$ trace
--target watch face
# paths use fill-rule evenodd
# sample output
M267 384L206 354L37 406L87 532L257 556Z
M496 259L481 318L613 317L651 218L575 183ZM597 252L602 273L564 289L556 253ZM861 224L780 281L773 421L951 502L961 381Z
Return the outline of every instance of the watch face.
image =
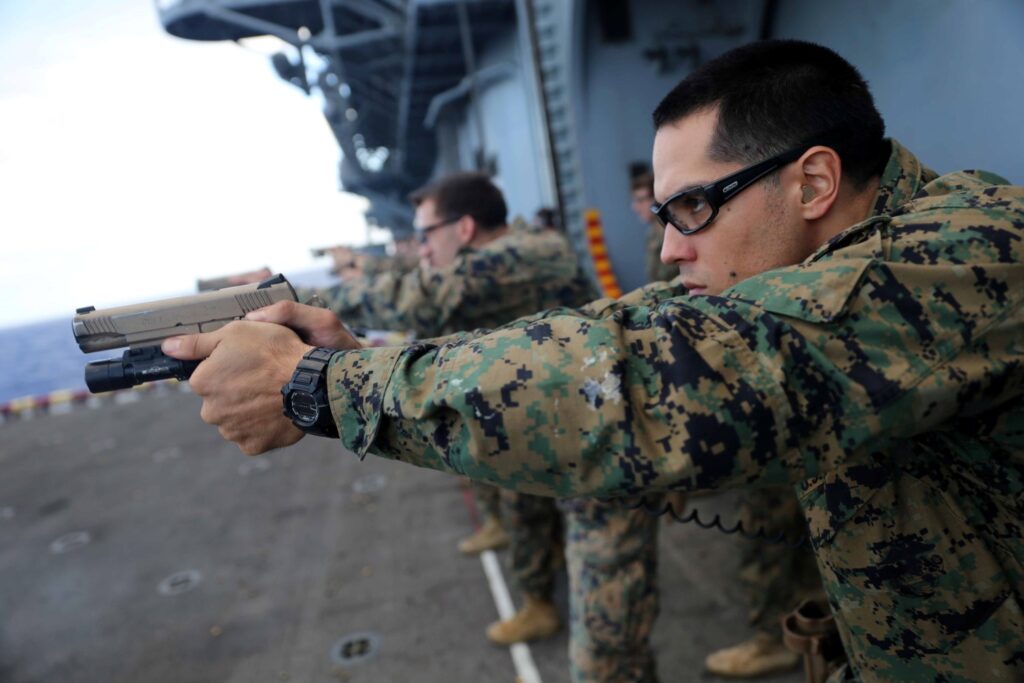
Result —
M289 397L292 415L294 419L305 425L310 426L316 424L319 414L319 409L315 397L308 393L300 391L294 391Z

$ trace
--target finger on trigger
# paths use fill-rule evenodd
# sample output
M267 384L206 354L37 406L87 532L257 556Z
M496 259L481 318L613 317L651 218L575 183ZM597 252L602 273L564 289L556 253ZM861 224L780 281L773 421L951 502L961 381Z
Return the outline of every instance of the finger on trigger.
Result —
M182 360L201 360L207 358L220 342L216 332L170 337L161 343L161 350L167 355Z

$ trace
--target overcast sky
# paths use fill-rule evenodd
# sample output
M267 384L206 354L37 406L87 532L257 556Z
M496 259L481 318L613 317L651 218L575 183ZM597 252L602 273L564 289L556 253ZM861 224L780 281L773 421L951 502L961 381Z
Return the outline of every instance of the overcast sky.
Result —
M337 191L338 147L315 101L277 78L264 54L229 43L202 43L175 39L162 31L153 5L145 0L83 0L72 3L2 0L0 9L0 327L71 315L77 307L137 302L194 290L195 280L267 266L287 274L326 265L310 256L310 247L366 241L363 199Z

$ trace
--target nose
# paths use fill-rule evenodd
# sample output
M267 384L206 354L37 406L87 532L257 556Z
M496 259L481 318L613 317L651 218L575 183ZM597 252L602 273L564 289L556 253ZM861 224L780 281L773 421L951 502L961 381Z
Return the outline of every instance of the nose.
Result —
M671 226L666 226L664 233L663 242L660 257L661 262L669 265L687 262L695 261L697 256L694 237L684 235Z
M430 253L431 251L428 243L425 241L418 245L417 250L418 256L420 261L429 263L430 259Z

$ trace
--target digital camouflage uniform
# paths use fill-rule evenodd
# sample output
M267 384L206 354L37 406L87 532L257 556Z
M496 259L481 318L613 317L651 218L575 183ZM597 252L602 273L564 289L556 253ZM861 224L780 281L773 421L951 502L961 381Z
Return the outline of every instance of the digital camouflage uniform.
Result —
M578 266L576 257L567 242L559 235L517 225L505 235L477 249L464 248L451 266L436 269L422 268L385 272L377 268L364 278L343 282L319 293L332 311L350 327L411 331L418 337L431 337L481 328L493 328L522 316L556 306L574 306L589 300L593 288ZM472 482L472 489L478 506L486 517L502 518L501 494L498 488L481 482ZM529 534L520 529L514 536L521 544ZM550 506L550 501L541 500L535 506Z
M361 268L363 275L372 278L387 274L402 276L414 270L418 265L417 259L412 255L400 254L380 256L366 254Z
M822 577L851 664L839 675L861 681L1024 681L1024 537L1021 526L1024 498L1024 190L986 172L968 171L938 177L895 142L870 217L832 238L802 263L753 276L718 296L698 295L634 306L611 303L579 313L555 310L480 336L396 348L340 351L330 361L331 405L345 446L362 456L368 451L546 496L631 495L646 491L794 484L808 522Z
M556 571L560 567L564 548L561 516L553 498L517 493L513 491L494 488L501 495L502 511L511 540L509 548L515 581L521 592L550 602L552 598Z
M478 481L469 480L469 485L478 508L483 514L484 518L504 519L502 500L503 496L500 487ZM521 535L516 535L514 539L521 539ZM521 495L511 491L513 496ZM508 524L514 524L514 521L508 521ZM518 542L513 539L513 543Z
M577 498L561 501L560 506L566 514L566 556L570 585L570 661L573 680L579 683L652 683L657 681L655 660L649 639L659 610L659 590L657 580L657 534L659 518L646 511L638 498L606 500Z
M479 248L461 250L453 264L443 268L416 268L406 273L385 273L339 284L318 293L331 310L351 327L411 331L418 337L432 337L481 328L493 328L525 315L556 306L577 306L594 291L565 238L555 233L531 229L515 229Z

